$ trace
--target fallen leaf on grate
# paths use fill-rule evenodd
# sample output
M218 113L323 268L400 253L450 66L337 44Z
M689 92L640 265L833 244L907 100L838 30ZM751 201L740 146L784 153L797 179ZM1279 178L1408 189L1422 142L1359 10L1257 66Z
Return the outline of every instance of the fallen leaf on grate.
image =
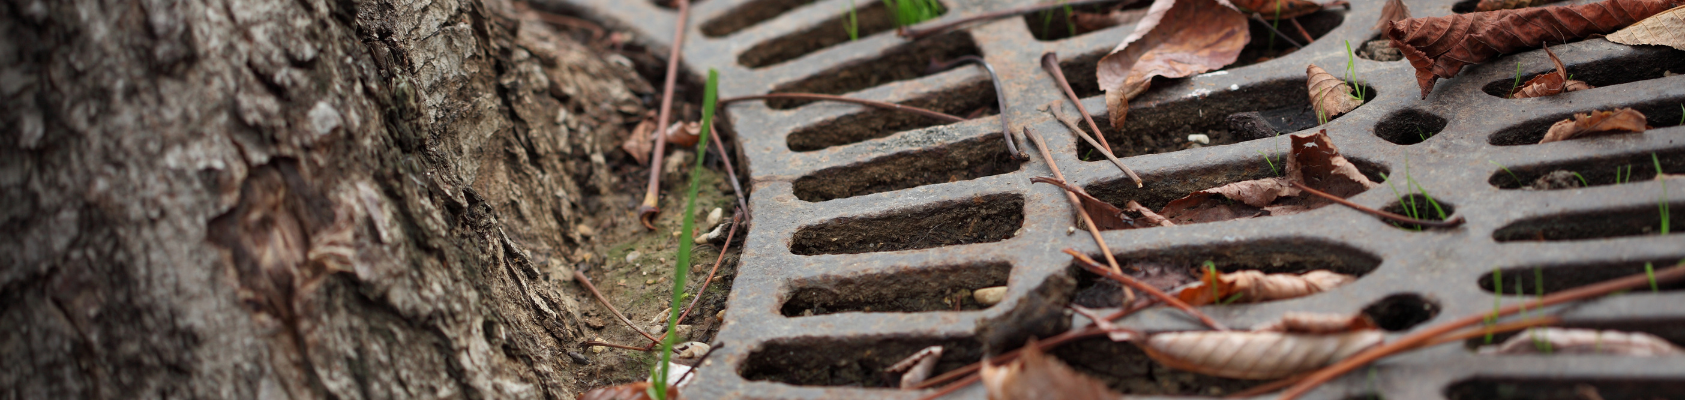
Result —
M1394 22L1385 33L1416 69L1416 76L1424 99L1430 93L1438 79L1454 77L1465 65L1481 63L1501 55L1540 47L1546 43L1559 43L1581 39L1598 34L1607 34L1645 18L1683 4L1685 0L1608 0L1601 2L1581 5L1540 7L1407 19Z
M1612 111L1595 111L1585 114L1575 114L1573 118L1560 121L1552 125L1539 143L1546 143L1611 134L1640 132L1649 129L1646 118L1642 113L1630 108L1622 108Z
M1228 302L1244 303L1268 301L1300 297L1329 290L1356 280L1355 276L1320 270L1309 271L1303 274L1268 274L1255 270L1246 270L1227 273L1216 272L1207 268L1199 281L1186 286L1176 294L1177 298L1193 306Z
M1546 53L1556 68L1555 72L1548 72L1537 76L1522 84L1511 93L1511 98L1526 98L1550 96L1567 92L1592 89L1593 87L1585 82L1576 80L1570 80L1565 67L1553 51L1546 47Z
M1352 88L1345 82L1334 76L1318 66L1312 64L1307 66L1307 86L1311 104L1319 119L1330 120L1337 116L1350 111L1363 104L1363 100L1352 96Z
M1378 328L1375 324L1367 315L1360 313L1350 315L1338 314L1288 311L1277 321L1258 327L1254 331L1325 334L1354 331Z
M1685 6L1679 6L1661 13L1651 16L1628 27L1609 35L1605 38L1612 42L1630 45L1657 45L1666 46L1685 51Z
M1083 400L1122 399L1122 395L1111 391L1103 382L1078 372L1056 359L1043 354L1033 338L1022 349L1019 357L1001 366L994 366L987 358L983 361L980 373L981 379L990 400L1053 399Z
M640 123L634 127L630 136L625 139L621 145L622 150L626 151L630 155L637 161L639 165L647 165L653 144L653 136L650 134L657 129L656 125L654 111L650 111Z
M1322 5L1305 0L1231 0L1231 3L1245 13L1256 13L1267 19L1283 19L1294 18L1314 13L1322 9Z
M1340 154L1324 131L1304 135L1290 135L1291 151L1286 163L1286 176L1237 182L1215 188L1198 191L1170 202L1160 213L1172 222L1179 224L1211 222L1268 215L1289 215L1321 207L1332 202L1317 196L1299 196L1302 192L1290 184L1294 182L1343 198L1358 194L1376 185Z
M1685 355L1685 351L1662 338L1644 332L1559 328L1533 328L1516 335L1500 344L1479 347L1478 353L1484 355L1536 354L1602 354L1641 357Z
M1195 331L1156 333L1134 342L1151 358L1171 368L1227 378L1246 379L1269 379L1285 377L1318 369L1381 343L1384 335L1377 329L1363 329L1357 331L1328 334L1311 334L1255 331Z
M1388 0L1382 9L1381 16L1372 30L1382 31L1391 26L1392 22L1411 18L1408 7L1400 0Z
M912 389L929 377L943 352L943 346L930 346L911 355L888 368L885 372L894 373L902 373L899 388L904 389Z
M1146 91L1153 77L1179 78L1218 69L1235 61L1249 39L1247 17L1212 0L1155 0L1134 31L1097 64L1097 77L1101 88L1106 91L1107 106L1113 127L1122 127L1128 111L1128 101Z

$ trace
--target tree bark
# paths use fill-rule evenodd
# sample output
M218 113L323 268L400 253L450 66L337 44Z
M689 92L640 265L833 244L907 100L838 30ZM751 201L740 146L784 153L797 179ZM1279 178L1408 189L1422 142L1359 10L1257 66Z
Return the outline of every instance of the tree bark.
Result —
M585 209L581 198L615 190L605 159L624 123L644 112L637 94L651 91L626 63L608 62L578 43L560 38L504 0L8 0L0 9L0 257L0 366L0 398L368 398L419 397L572 398L579 388L567 352L583 340L575 300L558 285L581 238L570 228Z

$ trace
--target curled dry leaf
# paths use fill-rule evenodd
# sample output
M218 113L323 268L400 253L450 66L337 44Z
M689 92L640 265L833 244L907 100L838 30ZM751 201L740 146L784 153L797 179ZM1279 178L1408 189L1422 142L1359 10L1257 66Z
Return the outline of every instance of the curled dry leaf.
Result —
M694 147L700 139L700 123L696 122L688 122L683 124L675 124L670 126L666 134L668 143L679 148L687 148Z
M1575 114L1573 118L1557 122L1550 127L1545 136L1541 139L1540 144L1609 134L1642 132L1648 128L1646 117L1642 113L1630 108L1623 108L1613 111L1595 111L1585 114Z
M1377 328L1373 321L1366 315L1362 313L1347 315L1342 314L1320 313L1290 311L1286 313L1277 321L1258 327L1253 331L1263 331L1324 334L1364 330Z
M885 372L902 373L900 384L900 389L912 389L929 377L937 362L941 358L943 351L943 346L931 346L915 353L888 368Z
M1099 400L1122 399L1122 395L1111 391L1103 382L1078 372L1061 362L1042 353L1033 337L1022 349L1018 358L1002 366L995 366L987 359L983 361L980 373L981 379L990 400L1053 399L1086 400Z
M1388 0L1382 8L1381 16L1372 30L1383 31L1390 26L1392 22L1411 18L1408 7L1400 0Z
M1679 6L1649 17L1607 36L1606 39L1612 42L1630 45L1655 45L1668 46L1680 50L1685 50L1685 6Z
M1247 18L1239 12L1221 5L1216 0L1155 0L1131 34L1098 63L1097 76L1100 87L1106 91L1107 105L1113 127L1123 127L1129 100L1146 91L1153 77L1178 78L1214 70L1234 62L1249 39Z
M1345 82L1337 78L1318 66L1312 64L1307 66L1307 86L1312 106L1319 117L1330 120L1337 116L1350 111L1363 104L1363 99L1352 97L1353 89Z
M1576 80L1570 80L1563 64L1553 51L1546 47L1546 52L1555 67L1555 71L1542 74L1529 80L1511 93L1511 98L1526 98L1550 96L1566 92L1592 89L1593 87L1585 82Z
M1647 333L1604 330L1558 328L1534 328L1514 336L1499 345L1482 346L1478 351L1480 355L1557 353L1572 354L1604 354L1640 357L1685 355L1685 351L1662 338Z
M1229 2L1246 14L1257 13L1263 18L1274 19L1287 19L1307 15L1321 10L1324 6L1305 0L1233 0Z
M650 112L639 124L634 127L630 136L621 144L621 148L634 158L641 165L647 165L653 144L653 137L651 134L656 128L653 112Z
M1376 345L1382 341L1383 333L1373 329L1333 334L1308 334L1248 331L1198 331L1161 333L1148 336L1145 340L1136 342L1151 358L1172 368L1221 377L1241 379L1267 379L1280 378L1314 370Z
M1207 268L1201 280L1183 288L1176 296L1181 300L1194 306L1224 302L1259 302L1300 297L1329 290L1356 280L1355 276L1320 270L1311 271L1303 274L1268 274L1255 270L1246 270L1227 273L1215 273Z
M1351 163L1343 157L1323 130L1315 133L1290 136L1291 148L1286 167L1287 176L1239 182L1196 192L1167 204L1160 214L1178 224L1209 222L1266 215L1287 215L1306 211L1330 204L1328 200L1314 196L1300 196L1301 192L1290 184L1296 182L1342 198L1346 198L1376 186Z
M1556 1L1557 0L1481 0L1476 4L1475 11L1479 12L1503 10L1524 8Z
M1607 34L1642 19L1685 3L1685 0L1607 0L1602 2L1581 5L1540 7L1407 19L1394 22L1386 34L1414 67L1423 98L1427 97L1438 78L1452 78L1466 65L1484 62L1500 55L1540 47L1548 42L1560 43L1582 39L1595 34Z

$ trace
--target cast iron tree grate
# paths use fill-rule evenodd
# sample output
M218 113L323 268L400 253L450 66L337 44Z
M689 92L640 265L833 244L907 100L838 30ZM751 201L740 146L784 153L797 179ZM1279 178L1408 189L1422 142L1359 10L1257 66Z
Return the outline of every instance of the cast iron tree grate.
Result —
M1308 297L1263 303L1208 306L1206 311L1229 326L1246 327L1274 320L1287 311L1371 313L1396 333L1491 309L1494 298L1509 305L1533 295L1494 294L1493 270L1530 290L1558 291L1685 256L1685 181L1656 182L1651 153L1665 173L1680 174L1685 137L1680 114L1685 95L1685 51L1623 46L1596 39L1552 46L1569 68L1600 87L1547 99L1510 100L1490 94L1513 79L1516 62L1532 73L1547 68L1543 50L1513 54L1467 69L1422 100L1409 63L1355 59L1358 80L1376 94L1362 107L1316 128L1284 118L1276 136L1236 138L1205 144L1188 143L1187 133L1223 137L1228 127L1212 123L1242 112L1290 114L1304 104L1305 65L1344 70L1348 40L1357 49L1374 37L1382 0L1361 0L1307 21L1318 39L1298 50L1189 78L1159 81L1133 104L1128 130L1159 140L1154 151L1118 150L1146 182L1138 189L1041 110L1051 102L1068 118L1076 113L1038 63L1043 52L1056 52L1085 105L1104 122L1105 104L1094 81L1092 64L1132 29L1124 26L1075 35L1034 31L1025 18L1007 18L912 43L875 24L854 40L818 36L847 15L850 0L710 0L694 6L683 54L688 75L719 69L722 97L755 95L801 87L885 102L915 104L977 119L955 123L917 121L852 104L743 102L723 109L746 156L754 218L713 362L686 393L697 398L915 398L928 392L899 392L879 368L935 342L954 347L937 370L957 368L981 355L976 323L1004 316L1046 283L1078 277L1070 293L1094 288L1094 280L1075 274L1064 248L1098 255L1094 242L1073 225L1064 194L1050 185L1032 185L1028 178L1051 175L1046 160L1006 157L999 116L1042 135L1069 182L1115 204L1134 199L1154 208L1192 191L1275 173L1265 159L1288 153L1286 135L1325 129L1344 154L1377 183L1384 174L1400 191L1381 186L1348 199L1377 210L1424 191L1468 221L1455 228L1405 229L1348 208L1331 206L1296 215L1102 233L1118 256L1172 260L1201 255L1227 260L1250 244L1268 244L1254 253L1338 254L1363 277L1354 283ZM1604 398L1676 398L1685 382L1685 361L1678 358L1542 357L1524 363L1478 355L1452 344L1384 361L1384 367L1333 381L1307 398L1487 399L1502 395L1550 399L1583 383L1600 389ZM1125 393L1214 396L1253 384L1193 375L1168 386L1133 378L1165 372L1128 346L1098 340L1055 351ZM1685 296L1677 285L1601 299L1563 312L1569 325L1628 327L1679 342ZM538 0L536 6L579 13L630 31L652 49L667 47L675 12L650 3L607 0ZM1639 107L1657 128L1637 134L1533 145L1549 123L1578 111ZM1008 104L994 104L986 72L970 64L935 73L921 72L906 55L981 55L1000 71ZM1151 309L1119 323L1148 331L1202 328L1174 310ZM1030 0L945 1L944 21L1035 2ZM1005 300L994 307L940 302L947 296L997 283L1009 287ZM1579 173L1585 185L1525 189L1559 170ZM1446 15L1467 1L1412 2L1417 16ZM884 79L825 82L826 76L873 74L861 68L900 68ZM1660 233L1662 204L1672 205L1671 234ZM975 385L953 396L982 399L984 392ZM856 0L863 17L879 2ZM1122 132L1105 126L1116 147ZM871 285L906 288L893 295ZM766 3L773 11L743 11Z

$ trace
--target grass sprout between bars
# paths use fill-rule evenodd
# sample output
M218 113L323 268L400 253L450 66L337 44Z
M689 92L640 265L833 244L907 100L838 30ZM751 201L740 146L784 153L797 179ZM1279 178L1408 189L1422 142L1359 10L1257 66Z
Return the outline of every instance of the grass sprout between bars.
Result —
M944 10L940 3L936 0L883 0L884 4L892 13L897 26L904 27L911 26L940 16Z
M701 128L695 151L698 156L691 172L690 181L681 227L681 234L676 259L672 298L667 319L666 332L662 341L662 350L660 360L652 372L653 383L649 388L648 397L659 400L666 400L668 385L677 383L667 381L673 350L673 345L678 335L674 334L685 296L685 287L690 268L690 260L693 241L688 239L694 236L696 199L699 192L702 170L717 100L718 71L710 68L705 86Z
M1383 178L1398 200L1404 215L1414 219L1425 219L1427 212L1421 208L1425 205L1432 207L1441 220L1445 220L1448 216L1438 202L1417 182L1412 177L1408 157L1406 155L1405 166L1405 171L1407 187L1406 192L1410 197L1398 191L1390 177L1383 173ZM1421 226L1410 227L1397 222L1391 222L1395 226L1409 230L1420 231L1425 228ZM1418 203L1416 198L1417 193L1424 199L1422 203Z

